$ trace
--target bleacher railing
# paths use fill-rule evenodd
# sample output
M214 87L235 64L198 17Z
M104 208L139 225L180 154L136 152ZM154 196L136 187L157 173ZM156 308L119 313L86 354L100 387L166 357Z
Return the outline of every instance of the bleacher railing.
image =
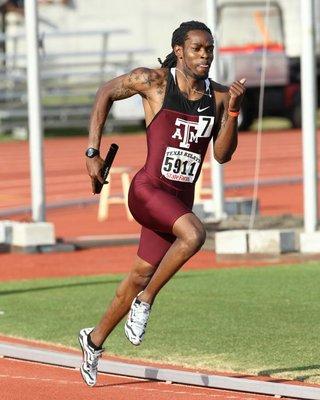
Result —
M135 66L136 57L150 52L150 49L136 48L109 50L110 39L115 35L130 33L122 28L113 30L63 31L40 33L39 38L39 50L43 123L45 128L55 128L66 127L83 128L87 125L94 97L98 86L103 82L129 70ZM25 44L25 34L8 35L0 34L0 42L5 42L6 53L0 53L0 132L7 132L17 128L27 128L27 80ZM76 49L70 52L67 47ZM56 51L57 47L62 51ZM117 121L120 125L122 121Z

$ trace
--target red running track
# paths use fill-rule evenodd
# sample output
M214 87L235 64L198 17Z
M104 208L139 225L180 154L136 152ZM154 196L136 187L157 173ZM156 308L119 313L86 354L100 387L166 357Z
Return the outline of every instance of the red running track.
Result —
M84 136L75 138L63 138L45 139L46 190L48 203L53 202L80 198L91 199L89 180L85 170L85 162L83 154L87 144L87 140ZM0 210L20 206L30 206L29 163L29 151L27 142L10 142L1 144L0 156ZM301 144L301 132L297 130L275 132L264 132L262 138L261 179L294 178L302 176ZM302 214L302 193L300 183L282 186L272 187L261 187L259 194L261 209L264 214L292 213L297 214ZM225 183L253 180L254 170L256 142L256 135L253 131L239 134L239 143L238 148L231 162L225 165ZM146 153L145 135L126 135L110 136L103 138L102 149L107 149L110 142L115 141L121 146L115 162L115 166L125 166L132 167L132 174L143 165ZM251 195L252 189L233 189L226 192L227 196ZM114 181L113 190L117 192L120 187L120 182ZM209 174L206 170L204 182L209 183Z
M87 140L84 136L74 138L54 138L45 140L46 193L48 203L82 198L88 200L92 199L89 180L85 168L85 162L83 154L87 144ZM106 223L98 223L96 219L97 205L85 207L75 207L48 211L48 220L56 223L57 235L65 237L90 234L123 233L134 233L140 231L138 226L135 222L128 223L123 206L112 206L110 218ZM0 211L14 207L30 205L29 163L28 142L10 142L0 144ZM262 141L261 170L260 179L297 178L302 177L301 142L301 132L297 130L274 132L263 132ZM274 215L287 213L302 214L303 210L302 195L302 187L300 183L275 186L265 186L259 188L259 197L261 213L267 215ZM225 183L232 183L253 180L255 158L256 134L249 132L239 134L239 143L238 148L231 162L225 165ZM115 161L115 166L123 166L132 167L132 174L143 165L146 154L145 135L136 135L108 136L103 138L102 149L106 149L111 142L117 142L121 147ZM252 196L252 188L245 189L230 189L226 191L226 196ZM120 180L114 179L112 186L113 193L118 193L120 189ZM209 171L205 170L205 185L209 185ZM17 218L29 218L26 214Z
M1 400L59 400L63 399L74 400L88 399L93 400L104 400L108 399L125 400L192 400L263 400L272 399L272 396L267 396L211 389L195 387L186 385L170 384L104 374L99 374L98 385L93 388L87 387L83 382L78 371L72 369L4 358L0 360L0 386Z
M84 399L97 400L107 399L120 400L202 400L269 400L275 397L254 394L177 384L172 384L135 378L123 377L101 373L98 376L97 386L90 388L85 385L77 369L55 366L8 358L0 358L0 386L1 400L41 400L45 399L54 400L66 399L71 400L80 400ZM79 354L79 352L60 347L34 342L0 336L0 341L29 345L35 347ZM105 357L111 360L119 360L114 357ZM171 367L157 364L156 367ZM256 379L264 380L263 376ZM153 366L152 362L147 364ZM234 373L229 376L236 376ZM126 361L122 359L118 361Z

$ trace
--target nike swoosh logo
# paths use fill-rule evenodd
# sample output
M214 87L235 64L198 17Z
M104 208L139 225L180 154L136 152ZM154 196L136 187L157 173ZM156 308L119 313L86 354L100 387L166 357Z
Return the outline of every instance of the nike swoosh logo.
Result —
M201 113L202 112L211 107L209 106L201 109L202 108L198 107L197 112Z

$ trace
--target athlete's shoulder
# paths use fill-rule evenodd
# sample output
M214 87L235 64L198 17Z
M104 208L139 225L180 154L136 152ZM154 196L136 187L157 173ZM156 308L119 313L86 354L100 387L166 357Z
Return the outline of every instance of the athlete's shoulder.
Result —
M157 87L161 84L166 80L168 73L168 69L164 68L153 69L144 67L139 67L132 70L128 75L128 80L132 86L142 86L148 89L148 88Z
M229 101L230 96L229 95L229 87L225 85L223 85L212 80L211 81L212 87L215 95L216 103L218 107L223 104L224 106L224 108L226 108Z
M223 85L210 79L213 90L218 93L224 94L229 92L229 87L225 85Z

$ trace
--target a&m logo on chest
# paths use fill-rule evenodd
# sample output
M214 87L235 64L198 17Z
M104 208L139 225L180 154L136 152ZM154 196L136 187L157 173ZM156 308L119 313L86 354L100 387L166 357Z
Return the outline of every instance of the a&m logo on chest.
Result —
M176 129L172 136L172 138L179 141L179 148L173 147L167 147L164 156L162 164L161 172L163 176L170 180L190 183L194 182L198 170L201 163L201 154L186 150L190 148L190 143L198 143L198 139L205 138L210 138L214 122L214 117L206 116L199 116L199 122L185 120L177 117L175 124Z
M199 122L194 121L190 121L179 118L177 118L175 123L176 129L172 136L172 138L180 141L179 147L187 149L190 147L190 143L194 142L197 143L199 138L205 138L210 137L212 130L214 122L214 117L206 116L199 116Z

